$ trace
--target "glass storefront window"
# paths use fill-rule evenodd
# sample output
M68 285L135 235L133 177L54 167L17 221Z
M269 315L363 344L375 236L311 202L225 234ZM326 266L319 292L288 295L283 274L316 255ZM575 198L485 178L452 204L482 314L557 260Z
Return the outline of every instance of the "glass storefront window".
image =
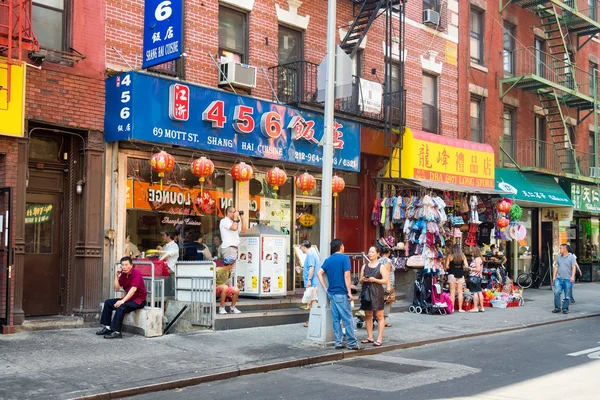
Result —
M197 177L193 176L185 164L176 164L175 168L163 178L162 191L156 173L151 171L149 159L129 157L128 161L127 198L127 232L130 236L130 242L136 245L140 251L150 254L162 243L160 232L166 230L176 233L182 259L186 257L184 250L186 242L197 241L199 237L204 236L204 242L209 248L213 257L220 257L219 245L220 241L219 222L223 218L226 207L234 204L234 191L235 183L227 170L216 169L214 174L205 180L202 192Z
M52 244L53 226L54 222L53 217L53 204L27 203L25 222L25 252L29 254L52 254Z

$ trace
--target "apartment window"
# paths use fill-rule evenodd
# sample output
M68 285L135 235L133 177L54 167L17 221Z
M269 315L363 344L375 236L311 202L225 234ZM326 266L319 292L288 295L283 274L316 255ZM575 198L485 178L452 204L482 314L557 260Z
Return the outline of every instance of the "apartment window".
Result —
M542 39L535 38L534 42L535 54L535 74L541 77L545 77L545 64L546 60L545 53L545 43Z
M219 7L219 54L221 62L232 61L244 63L248 63L248 37L247 14L224 7Z
M439 122L438 97L438 85L436 76L427 74L424 73L422 77L422 130L432 133L439 134Z
M483 99L479 98L472 98L470 102L470 127L471 141L475 142L484 143L483 126Z
M587 1L588 5L587 9L588 13L588 17L593 20L596 21L597 21L597 0L589 0Z
M536 145L535 149L536 153L535 155L536 159L536 166L540 168L546 168L546 148L548 145L546 142L546 122L544 117L536 116L535 119L535 133Z
M67 7L69 0L34 0L32 3L32 22L35 33L41 47L56 50L67 50L67 35L68 31L67 26Z
M504 47L503 53L504 73L511 76L515 74L515 60L514 56L515 44L515 27L505 22L504 27L503 37Z
M483 12L475 9L470 9L470 55L471 61L479 65L483 65Z
M571 52L564 54L563 58L564 68L563 77L558 76L558 82L570 89L574 89L574 76L573 78L574 71L574 67L575 63L574 56Z
M294 30L283 26L279 26L278 37L278 56L280 65L291 63L304 60L303 35L301 31Z
M589 64L590 84L590 96L594 97L593 89L595 84L596 86L596 91L598 91L598 66L596 63L590 62Z
M575 173L576 171L575 163L576 161L575 156L575 151L570 151L572 152L568 152L567 164L565 167L566 172ZM575 132L575 126L568 124L567 127L568 136L570 140L571 144L571 149L575 149L577 144L577 138ZM565 147L569 147L568 146L565 142Z
M516 138L515 119L515 110L510 108L505 108L503 115L503 138L504 140L503 147L509 159L515 160L515 142Z
M440 0L423 0L423 10L431 10L435 11L439 13L441 12L441 9Z
M589 151L588 149L589 154L593 156L595 153L596 152L594 142L594 136L595 136L594 132L591 132L589 135L589 140L588 138L589 144Z

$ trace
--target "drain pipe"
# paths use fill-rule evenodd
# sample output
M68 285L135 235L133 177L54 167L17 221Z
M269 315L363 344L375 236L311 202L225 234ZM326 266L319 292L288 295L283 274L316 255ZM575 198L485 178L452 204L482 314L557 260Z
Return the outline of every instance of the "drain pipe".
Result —
M116 202L118 197L117 193L118 169L118 142L113 142L111 146L111 152L110 175L111 182L110 197L110 219L109 223L110 229L114 232L116 232L116 210L117 206ZM114 238L109 240L109 267L108 271L110 276L111 267L114 263L116 251ZM110 297L110 287L106 286L105 298ZM110 279L106 279L107 283Z

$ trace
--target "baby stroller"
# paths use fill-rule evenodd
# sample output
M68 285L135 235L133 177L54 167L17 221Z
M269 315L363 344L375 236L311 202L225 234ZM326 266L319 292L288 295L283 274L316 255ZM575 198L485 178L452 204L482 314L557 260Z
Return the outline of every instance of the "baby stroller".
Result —
M440 299L443 291L442 287L437 282L435 277L425 275L422 271L418 271L414 286L414 292L413 303L408 310L409 312L418 314L425 313L430 315L435 314L445 315L448 313L447 308L447 304Z

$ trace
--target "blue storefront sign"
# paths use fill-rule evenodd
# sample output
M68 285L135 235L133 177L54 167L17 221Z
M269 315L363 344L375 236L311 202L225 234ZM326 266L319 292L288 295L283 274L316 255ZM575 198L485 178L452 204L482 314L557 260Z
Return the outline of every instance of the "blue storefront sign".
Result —
M107 79L106 87L105 140L109 142L124 140L137 140L169 145L176 145L203 150L228 153L321 167L323 151L319 144L324 132L324 120L321 114L197 85L185 84L169 79L138 72L129 72ZM334 129L334 168L351 171L360 171L360 125L352 121L336 119Z
M147 68L173 60L181 57L182 49L183 15L183 0L145 0L144 19L144 34L143 59L142 68Z

